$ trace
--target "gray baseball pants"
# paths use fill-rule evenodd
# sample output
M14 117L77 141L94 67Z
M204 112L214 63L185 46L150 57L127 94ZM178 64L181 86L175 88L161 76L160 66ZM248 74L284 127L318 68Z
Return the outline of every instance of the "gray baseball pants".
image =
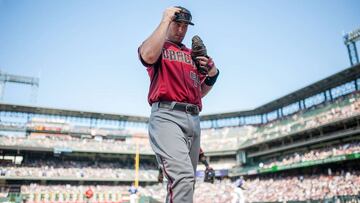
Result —
M158 162L168 180L167 194L166 203L192 203L195 184L196 167L198 162L200 147L200 119L198 115L192 115L181 111L173 110L170 106L170 109L158 107L158 102L152 104L152 108L149 123L149 129L150 143L152 148L155 153ZM172 106L176 103L172 102Z

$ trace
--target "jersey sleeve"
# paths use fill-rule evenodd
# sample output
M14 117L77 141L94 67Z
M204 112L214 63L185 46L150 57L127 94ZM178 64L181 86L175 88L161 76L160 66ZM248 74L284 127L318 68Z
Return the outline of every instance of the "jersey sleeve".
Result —
M148 68L150 68L154 66L155 64L159 63L160 59L161 61L162 53L159 58L154 64L150 64L145 61L142 57L140 53L140 47L142 46L139 46L138 49L138 57L142 64L144 66Z

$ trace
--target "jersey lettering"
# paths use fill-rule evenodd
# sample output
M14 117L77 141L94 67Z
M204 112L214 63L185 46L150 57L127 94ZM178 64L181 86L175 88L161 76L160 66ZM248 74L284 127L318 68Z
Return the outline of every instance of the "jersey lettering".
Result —
M163 59L167 59L173 61L186 62L184 63L190 64L195 67L195 64L191 58L191 55L189 54L187 54L181 51L176 51L176 52L172 50L164 49L162 51L162 55Z
M168 50L169 52L170 58L168 59L172 60L176 60L176 56L174 51L172 50Z

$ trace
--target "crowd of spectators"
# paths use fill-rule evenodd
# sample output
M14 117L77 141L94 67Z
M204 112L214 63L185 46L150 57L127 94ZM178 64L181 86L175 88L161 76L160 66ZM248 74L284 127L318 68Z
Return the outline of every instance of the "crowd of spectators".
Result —
M314 149L307 152L298 153L298 152L280 158L276 158L268 160L264 163L262 163L262 167L265 168L270 168L276 165L279 166L289 165L291 164L308 161L319 160L340 155L356 153L360 153L360 143L358 142L354 142L352 143L340 144L335 146L331 146L319 149Z
M136 140L131 138L124 141L112 139L104 139L100 140L84 138L69 136L53 136L49 136L39 137L32 136L22 137L16 137L0 136L0 141L1 145L7 146L11 146L18 147L16 146L39 148L46 148L51 149L58 148L71 149L72 151L95 152L100 152L123 153L136 152ZM142 142L138 144L140 153L152 154L153 153L150 146L147 142Z
M304 130L320 126L328 123L347 118L360 114L360 93L356 93L347 96L339 98L331 103L325 103L306 110L301 111L285 118L275 120L263 125L257 126L253 126L225 127L217 129L202 129L202 146L205 151L220 151L237 149L239 146L263 142L263 141L279 137L284 136Z
M341 196L349 196L358 195L360 190L360 176L359 172L349 173L351 172L344 172L331 175L311 175L297 176L266 178L256 178L245 180L244 188L245 202L276 202L292 201L321 200ZM213 203L219 203L236 202L235 184L228 179L220 180L222 181L217 180L212 184L200 181L197 182L194 197L194 203L200 203L206 202ZM161 195L159 186L151 186L146 188L144 194L155 197L160 201L163 201L165 197L165 193L159 199L160 193ZM166 191L164 187L162 190Z
M345 171L327 175L319 174L315 175L264 177L257 177L250 179L245 179L244 189L245 202L273 202L319 200L329 199L342 196L354 196L359 195L360 187L360 176L359 171L351 172L343 172ZM53 202L75 201L80 202L84 201L86 198L84 194L90 188L94 193L94 197L88 202L112 202L124 200L128 197L128 190L129 186L81 186L62 185L48 186L33 184L20 187L22 193L28 195L28 202L38 202L46 200ZM235 191L235 186L234 182L227 179L216 180L213 184L197 181L194 197L194 203L226 203L235 201L237 197ZM139 195L144 196L149 196L163 203L166 195L166 183L139 187Z
M309 129L323 125L328 123L347 118L360 114L360 93L352 94L345 97L339 98L332 103L328 103L308 109L304 111L301 111L289 117L283 119L279 119L259 127L253 132L250 139L245 143L257 143L262 142L269 139L273 139L281 136L285 136L289 134L304 130Z
M338 173L331 175L316 175L294 176L285 177L267 178L264 179L258 178L246 181L245 187L248 189L244 191L246 197L249 202L262 201L280 201L278 202L293 200L298 200L303 201L312 199L313 200L318 200L336 197L336 196L359 195L360 187L360 176L359 172L347 172L342 174Z
M25 126L27 130L34 131L50 131L53 133L58 133L60 132L64 134L76 134L91 135L96 136L94 135L107 136L116 136L120 137L129 136L135 133L140 132L145 130L137 130L123 129L119 128L119 125L115 122L109 123L105 126L103 125L99 126L95 124L96 125L91 125L91 121L85 122L86 118L83 123L79 125L79 123L70 121L69 120L49 117L34 117L24 124L18 123ZM101 125L102 120L99 120L99 121Z
M68 185L55 185L49 186L34 184L21 186L21 193L27 196L27 201L25 201L29 203L36 202L72 202L86 203L105 202L121 202L125 200L129 200L129 196L127 191L130 186L122 185L118 186L96 185L87 185L89 186L81 185L77 186L66 184ZM86 193L90 193L87 191L91 191L91 195L87 196Z
M61 161L47 158L46 160L33 160L25 161L19 165L11 163L3 164L0 167L0 175L7 177L27 178L54 179L60 178L77 180L80 179L107 179L124 181L125 180L135 180L135 175L134 164L127 161L108 162L98 161ZM139 179L145 181L157 181L157 167L156 163L142 161L139 168Z

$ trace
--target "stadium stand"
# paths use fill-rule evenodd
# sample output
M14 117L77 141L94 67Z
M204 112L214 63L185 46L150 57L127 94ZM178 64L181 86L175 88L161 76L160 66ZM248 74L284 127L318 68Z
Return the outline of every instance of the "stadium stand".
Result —
M247 179L245 183L246 190L244 191L247 202L281 202L295 200L299 202L309 200L328 200L333 201L337 199L338 201L346 199L356 201L358 193L360 189L360 175L358 171L354 172L336 172L332 175L318 174L300 176L286 176L260 177ZM127 186L108 186L104 185L92 186L79 186L65 185L43 186L35 184L25 186L21 186L21 192L28 197L29 202L44 202L82 201L86 201L85 192L90 188L94 191L95 197L91 202L116 202L123 197L127 197ZM234 183L229 179L215 181L214 184L198 181L196 185L194 203L209 202L231 202L236 199L234 191ZM145 196L150 196L159 201L163 201L166 194L166 186L161 184L156 184L149 186L144 186L139 188L139 193Z
M246 180L244 194L247 202L359 202L360 168L360 94L359 90L360 65L356 65L338 73L253 110L202 116L202 137L201 145L210 164L215 170L216 180L213 184L203 182L204 166L198 167L195 195L195 202L232 202L237 199L234 182L241 176ZM143 117L78 111L6 104L0 104L0 201L27 202L129 202L129 186L135 179L139 179L139 200L145 202L163 202L166 194L166 179L164 184L157 184L157 167L154 156L148 141L146 129L148 119ZM135 157L140 154L139 172L136 176ZM91 198L87 198L88 190L92 193Z

